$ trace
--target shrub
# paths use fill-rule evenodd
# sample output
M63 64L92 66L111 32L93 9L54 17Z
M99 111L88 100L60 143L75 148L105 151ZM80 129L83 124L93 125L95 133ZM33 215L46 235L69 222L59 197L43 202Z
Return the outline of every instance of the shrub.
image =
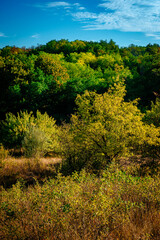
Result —
M38 157L36 158L43 156L49 149L47 136L46 138L45 134L40 129L33 126L32 125L24 135L24 140L22 142L22 146L24 150L24 153L26 157Z
M18 148L25 147L26 153L30 155L29 152L29 147L31 147L33 152L34 152L36 147L38 152L39 150L37 149L41 149L43 144L43 150L44 152L53 151L57 152L59 147L58 142L58 129L55 123L55 120L51 117L49 117L47 113L43 114L41 114L38 110L35 117L32 112L28 113L29 112L21 112L17 114L17 116L9 112L6 116L6 120L1 122L1 140L5 147L10 148L14 148L14 149ZM36 146L33 145L36 144ZM40 144L40 146L37 145Z
M17 116L11 113L7 113L6 115L6 119L5 120L1 122L1 140L5 147L10 148L17 148L22 146L22 141L24 137L24 133L27 131L28 127L28 125L32 123L33 124L35 118L34 117L32 112L28 113L29 112L19 112L21 113L17 113Z
M0 168L3 168L4 162L3 164L3 160L5 160L8 156L9 154L8 149L7 151L1 143L0 145Z
M158 98L157 97L155 104L152 101L151 106L151 110L146 111L146 113L144 117L144 121L148 123L149 124L153 124L157 127L160 127L160 99Z
M1 143L0 145L0 160L3 160L7 158L9 153L8 150L7 151Z

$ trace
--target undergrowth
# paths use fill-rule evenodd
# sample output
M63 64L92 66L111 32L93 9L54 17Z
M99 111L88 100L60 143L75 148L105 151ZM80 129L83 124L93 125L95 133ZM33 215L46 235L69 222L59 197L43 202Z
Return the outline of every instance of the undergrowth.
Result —
M57 178L48 180L41 186L38 182L33 186L25 187L25 183L21 181L8 190L1 188L0 218L1 226L0 235L0 239L19 239L23 240L30 239L40 239L59 240L57 239L77 240L81 239L86 240L102 239L115 240L135 240L139 239L144 240L156 240L160 239L160 176L153 177L149 176L141 177L133 176L127 172L123 171L112 165L106 172L105 170L100 177L81 171L80 175L76 172L71 176L65 177L58 173Z

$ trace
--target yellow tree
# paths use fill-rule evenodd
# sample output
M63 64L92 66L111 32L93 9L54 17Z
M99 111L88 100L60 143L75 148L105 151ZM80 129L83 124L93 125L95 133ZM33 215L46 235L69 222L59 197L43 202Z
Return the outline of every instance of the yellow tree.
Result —
M41 52L38 57L36 62L36 66L40 68L46 75L52 75L54 79L57 83L62 84L68 80L69 78L69 76L65 67L61 65L60 61L59 60L54 58L55 57L51 55L53 54L44 53L46 52Z
M95 169L100 169L113 161L113 159L118 159L123 156L128 156L131 152L135 152L143 149L145 145L152 146L160 145L159 137L159 133L155 127L144 124L142 120L143 115L137 107L137 101L131 102L124 102L125 87L117 84L114 88L103 94L97 94L94 92L90 92L86 91L84 95L77 97L76 102L78 108L76 114L72 115L70 128L66 130L65 135L64 153L67 152L66 157L69 161L69 165L73 166L73 170L81 168L85 166L89 166ZM71 150L66 150L66 141L69 149Z

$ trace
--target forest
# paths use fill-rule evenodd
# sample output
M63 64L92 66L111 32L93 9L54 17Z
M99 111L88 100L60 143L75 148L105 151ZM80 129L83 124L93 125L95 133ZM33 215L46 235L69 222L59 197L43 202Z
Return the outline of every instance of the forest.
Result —
M9 46L0 49L0 78L1 84L0 95L0 195L2 200L0 204L0 220L1 224L0 239L13 239L26 240L30 239L49 240L59 239L78 240L100 240L104 239L111 240L160 240L160 234L160 114L160 46L156 44L144 46L131 45L127 47L120 47L113 41L102 40L98 42L77 40L73 41L61 40L52 40L44 45L30 48Z

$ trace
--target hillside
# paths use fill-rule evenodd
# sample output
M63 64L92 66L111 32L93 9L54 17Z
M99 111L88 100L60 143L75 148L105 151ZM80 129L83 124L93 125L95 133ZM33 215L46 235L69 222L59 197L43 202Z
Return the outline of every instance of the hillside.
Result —
M112 41L89 42L85 41L52 40L45 45L30 49L7 46L0 50L0 79L1 83L0 94L0 194L1 200L0 205L0 239L24 239L39 239L98 240L106 239L111 240L139 240L160 240L160 160L160 83L159 79L160 73L159 63L160 57L160 46L155 44L144 47L132 45L121 49Z

